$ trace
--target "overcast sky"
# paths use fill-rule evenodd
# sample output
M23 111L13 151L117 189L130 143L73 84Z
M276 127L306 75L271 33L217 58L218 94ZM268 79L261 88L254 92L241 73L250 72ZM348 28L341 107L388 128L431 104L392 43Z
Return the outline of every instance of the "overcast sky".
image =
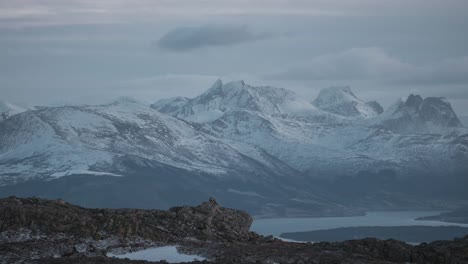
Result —
M0 0L0 100L29 104L98 103L110 101L119 96L129 96L150 102L163 98L179 95L193 97L205 90L219 77L224 81L242 79L254 85L269 85L287 88L312 100L321 88L339 85L349 85L357 95L367 100L377 100L385 106L410 93L417 93L423 96L443 96L449 99L459 115L468 115L468 1L435 0L322 0L140 0Z

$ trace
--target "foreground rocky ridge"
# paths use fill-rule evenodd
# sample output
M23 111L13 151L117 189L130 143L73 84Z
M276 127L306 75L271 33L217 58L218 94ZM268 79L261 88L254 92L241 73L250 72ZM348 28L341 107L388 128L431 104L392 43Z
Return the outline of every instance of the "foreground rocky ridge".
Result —
M285 242L271 237L263 237L249 231L253 219L247 214L238 210L223 208L213 199L194 207L185 206L172 208L167 211L157 210L123 209L87 209L70 204L60 200L45 200L37 198L11 198L0 199L0 263L148 263L144 261L135 261L105 257L108 252L116 254L152 247L167 245L179 245L179 251L203 256L209 260L197 263L393 263L468 263L468 237L452 241L441 241L413 246L394 240L363 239L332 243L323 242L314 244Z
M214 199L195 207L184 206L171 208L167 211L157 210L123 209L88 209L73 205L61 200L53 201L36 198L23 199L14 197L0 200L0 232L7 231L13 231L30 230L34 233L46 235L70 234L76 237L85 238L91 238L96 240L114 237L138 237L152 241L168 243L177 242L182 238L188 237L205 240L241 241L250 239L254 234L248 231L253 220L248 214L237 210L220 207Z

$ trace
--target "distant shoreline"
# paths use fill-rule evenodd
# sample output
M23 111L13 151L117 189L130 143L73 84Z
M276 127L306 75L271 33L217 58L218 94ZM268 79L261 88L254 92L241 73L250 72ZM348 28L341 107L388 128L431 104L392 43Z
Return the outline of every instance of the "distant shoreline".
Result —
M410 242L430 242L438 240L455 239L453 238L462 237L468 234L468 227L450 226L387 226L383 227L377 226L364 226L362 227L345 227L332 229L300 232L281 233L280 237L282 238L300 241L308 241L312 242L317 241L325 241L325 242L361 239L372 237L384 240L387 239L392 239Z
M468 224L468 207L464 208L448 212L443 212L439 214L431 216L420 217L415 220L430 220L439 221L447 223L466 224Z

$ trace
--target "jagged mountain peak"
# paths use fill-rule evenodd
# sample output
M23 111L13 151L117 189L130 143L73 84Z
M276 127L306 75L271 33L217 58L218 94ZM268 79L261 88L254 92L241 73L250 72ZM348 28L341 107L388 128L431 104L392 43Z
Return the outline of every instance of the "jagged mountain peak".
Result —
M245 88L246 84L243 80L233 81L232 81L225 83L220 79L217 79L208 91L226 91L234 89L241 89Z
M454 128L462 127L463 126L447 99L443 97L428 97L424 98L419 95L410 94L406 99L402 98L384 112L379 119L379 122L392 130L402 132L436 132L441 129Z
M414 109L419 109L419 107L423 101L423 98L419 95L410 94L407 98L404 104L407 107L416 108Z
M322 89L317 97L313 102L314 105L320 109L331 113L340 115L348 117L356 117L367 118L374 117L378 115L383 112L383 110L379 103L375 101L369 102L365 102L357 97L352 91L349 86L336 86Z
M277 88L269 86L254 86L246 84L244 81L234 81L223 84L219 78L209 89L200 95L192 99L185 100L180 98L157 102L151 106L163 113L169 114L173 116L191 121L204 123L213 121L217 119L227 112L234 111L252 111L267 115L284 114L295 114L306 111L315 113L317 110L313 105L297 96L294 92L281 88Z
M151 104L151 108L158 110L160 112L173 116L175 116L181 107L183 107L190 99L186 97L178 96L179 97L174 97L165 99L161 99L156 102L153 104Z
M354 94L349 86L333 86L331 87L324 88L320 91L319 96L317 99L327 99L327 97L328 96L333 97L328 99L351 98L357 98Z
M223 84L223 81L221 79L217 79L213 84L210 89L217 89L222 88Z
M132 97L128 96L122 96L117 98L109 104L113 104L115 105L120 104L144 104L144 103Z
M195 99L199 98L214 97L229 97L240 96L245 95L259 98L264 97L269 97L269 99L277 98L281 96L290 95L294 95L294 93L288 90L282 88L278 88L269 86L254 86L247 84L242 80L228 82L224 84L219 78L208 90Z
M199 96L194 99L202 102L207 101L213 100L217 98L221 98L232 97L241 93L249 93L250 86L246 86L245 82L241 80L242 81L234 81L224 84L221 79L218 79L211 87Z
M460 121L454 111L451 105L447 99L443 97L426 97L422 102L419 109L419 113L425 122L431 125L446 127L461 127L462 125Z
M380 114L384 112L384 110L382 106L376 101L370 101L365 103L367 104L367 105L374 109L374 111L378 114Z

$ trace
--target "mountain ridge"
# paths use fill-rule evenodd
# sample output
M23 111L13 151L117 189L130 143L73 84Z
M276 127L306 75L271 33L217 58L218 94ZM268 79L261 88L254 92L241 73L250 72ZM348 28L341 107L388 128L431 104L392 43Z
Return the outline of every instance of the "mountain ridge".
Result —
M360 213L363 208L418 208L435 206L438 195L449 193L458 198L446 203L454 203L458 199L468 199L460 184L468 180L463 176L468 170L468 130L445 121L455 115L448 102L442 99L428 100L424 111L416 110L416 117L421 118L434 109L444 110L434 123L437 128L428 132L425 127L403 130L386 122L395 112L404 110L414 104L422 105L424 101L413 95L404 109L396 105L375 117L363 118L360 113L352 118L322 110L287 90L265 86L253 87L241 81L224 84L219 80L209 90L194 98L178 98L160 101L150 106L126 98L104 105L45 107L11 116L0 127L0 195L24 194L51 197L58 195L78 203L91 206L134 206L140 204L165 207L178 202L193 201L214 194L218 195L223 202L262 216L339 215ZM410 187L429 179L434 188L430 198L425 188ZM352 103L367 104L347 88ZM91 190L98 190L103 193L85 197ZM150 198L154 193L160 196L157 204ZM357 191L353 194L349 194L350 185ZM135 189L139 190L136 198L126 199L135 194ZM183 198L176 196L176 192L184 193ZM412 118L402 125L412 124ZM348 199L345 195L353 195L353 199Z
M446 110L437 117L434 126L438 128L441 135L453 133L466 134L463 130L452 130L461 128L456 121L453 127L451 121L444 122L444 118L457 120L456 115L448 102L443 99L429 97L421 101L422 108L421 113L422 117L413 122L411 118L408 122L401 124L392 121L396 112L403 111L399 105L396 110L388 109L384 112L379 114L377 105L372 106L356 97L349 87L337 87L324 89L314 102L319 107L323 107L313 112L306 112L302 115L292 115L283 111L277 111L278 107L270 111L259 111L236 101L233 106L220 109L218 104L212 102L223 101L221 90L233 88L240 90L247 88L253 89L241 81L224 85L218 80L208 91L188 102L204 102L199 108L209 108L215 105L215 109L222 111L215 119L201 122L205 132L210 133L217 137L259 145L275 156L281 156L280 152L275 150L276 145L282 141L286 141L281 150L287 150L296 140L299 144L299 150L303 148L306 153L296 151L296 147L291 148L291 153L287 152L285 158L290 159L297 155L305 155L303 161L299 156L297 161L285 161L294 168L301 170L308 169L302 165L306 162L320 157L310 155L310 153L319 153L323 156L328 151L330 156L319 162L323 164L344 152L355 153L365 141L369 141L379 137L381 141L388 141L388 137L407 141L408 133L399 133L404 130L409 131L413 134L423 134L428 132L427 127L418 125L419 119L428 122L431 111L423 109L433 109L432 105L439 106L434 109ZM180 106L179 113L184 112L184 116L178 118L196 122L197 111L193 111L193 103ZM351 116L359 116L356 120L350 119L344 114L333 110L331 114L329 105L341 107L343 103L351 108ZM364 114L356 109L357 104L361 107L365 106L372 114ZM413 98L417 101L418 96L409 96L407 105L411 105ZM265 102L272 99L268 95L263 98L256 100ZM391 162L396 156L385 158L386 162ZM369 161L374 160L377 156L369 157ZM367 156L362 150L361 158ZM177 117L179 115L172 112L170 114ZM427 147L434 146L436 141ZM271 142L265 142L269 137ZM163 108L158 109L164 113ZM261 98L261 93L256 95ZM351 156L346 155L346 160ZM369 167L375 166L369 163ZM350 168L356 171L360 169ZM285 98L289 100L295 100L290 98Z
M378 102L374 101L369 102L365 102L358 98L351 90L349 86L345 86L343 87L331 87L322 89L317 97L313 102L315 106L323 110L328 112L337 114L348 117L367 118L375 117L383 112L383 109Z
M429 97L423 98L419 95L410 94L405 100L399 100L387 109L382 116L375 118L383 125L390 129L400 132L410 132L415 131L432 132L430 131L443 132L439 129L454 129L463 127L463 126L446 98L440 97Z
M269 86L259 86L257 87L248 85L243 81L234 81L223 84L221 80L217 80L207 91L192 99L187 99L184 104L180 105L180 109L173 111L168 111L162 107L173 109L175 106L175 102L179 103L182 99L179 97L172 100L166 104L156 103L151 106L157 110L175 117L196 122L199 120L192 120L193 116L202 115L210 113L214 116L203 121L202 123L210 122L215 120L227 112L239 110L257 112L268 115L285 114L299 114L302 112L317 112L314 106L306 101L299 98L294 92L281 88L277 88Z

